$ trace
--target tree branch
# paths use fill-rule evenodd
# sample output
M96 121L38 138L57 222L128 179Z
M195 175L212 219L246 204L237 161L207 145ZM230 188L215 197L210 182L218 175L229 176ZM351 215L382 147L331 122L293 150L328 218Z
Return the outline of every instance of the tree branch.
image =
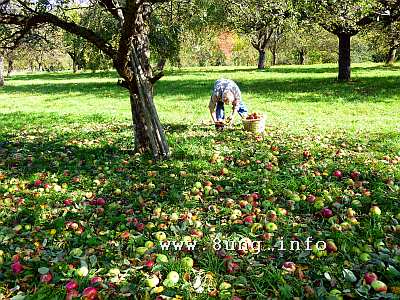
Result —
M116 53L115 49L106 41L90 29L80 26L72 22L65 21L54 15L49 13L39 13L32 15L26 16L28 15L1 14L0 17L0 23L5 24L9 24L22 26L26 28L32 28L40 24L50 23L67 31L82 37L86 39L97 47L101 50L112 59L115 59Z

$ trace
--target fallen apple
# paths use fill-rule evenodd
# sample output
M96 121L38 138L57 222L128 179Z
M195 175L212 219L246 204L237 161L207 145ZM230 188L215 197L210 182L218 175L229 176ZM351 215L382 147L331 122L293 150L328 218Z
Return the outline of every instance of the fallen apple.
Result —
M191 269L193 267L194 263L193 259L190 257L185 257L181 259L182 266L186 269Z
M371 287L377 292L379 292L386 293L387 289L387 288L386 284L381 281L377 280L376 280L371 283Z
M375 281L378 280L378 276L374 273L372 272L369 272L365 273L364 277L365 283L369 285Z
M158 277L156 275L152 275L152 276L146 279L145 281L146 285L150 288L152 288L156 287L159 283L160 282Z
M85 300L94 300L97 296L97 289L93 287L88 287L84 289L82 293L82 298Z
M179 274L175 271L170 271L167 276L166 279L170 281L174 284L176 284L179 280Z

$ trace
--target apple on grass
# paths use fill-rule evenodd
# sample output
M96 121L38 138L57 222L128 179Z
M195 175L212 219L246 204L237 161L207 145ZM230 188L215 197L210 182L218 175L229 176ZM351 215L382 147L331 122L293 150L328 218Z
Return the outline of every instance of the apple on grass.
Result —
M96 299L97 295L97 291L96 288L92 287L88 287L84 289L82 293L82 298L86 300L92 300Z
M368 272L366 273L365 273L364 277L365 283L369 285L373 283L374 281L378 280L378 276L374 273L372 272Z
M153 288L157 286L159 283L159 278L157 276L153 275L151 277L147 278L145 282L146 284L149 288Z
M185 257L181 259L182 266L186 269L191 269L193 267L194 263L193 259L190 257Z
M372 288L377 292L379 292L386 293L387 289L387 288L386 284L381 281L377 280L376 280L371 283Z
M51 273L49 272L40 276L40 282L45 283L50 283L52 281L52 277L53 278Z
M78 284L75 280L71 280L67 282L65 286L66 290L69 291L74 290L78 288Z

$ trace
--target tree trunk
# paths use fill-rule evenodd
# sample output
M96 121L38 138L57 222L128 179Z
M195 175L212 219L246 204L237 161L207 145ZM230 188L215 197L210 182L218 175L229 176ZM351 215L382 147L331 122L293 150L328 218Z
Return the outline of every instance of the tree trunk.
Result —
M161 57L158 61L157 66L156 68L160 71L162 71L164 69L166 62L167 61L165 57Z
M73 61L73 73L77 73L78 69L78 65L74 59Z
M165 158L169 156L169 149L164 131L161 125L153 100L153 90L151 82L149 80L149 67L147 59L142 54L141 59L133 47L131 55L131 65L135 75L134 82L129 84L130 97L133 123L134 123L135 139L135 145L136 151L141 152L151 151L155 159Z
M265 49L260 49L258 50L259 54L258 65L258 69L261 70L265 69Z
M3 69L4 71L3 66L3 58L4 57L0 56L0 87L4 86L4 82Z
M14 71L14 57L11 55L9 55L7 61L8 59L8 66L7 73L7 77L10 77L12 72Z
M396 55L397 49L393 47L392 46L389 50L386 60L386 65L393 65L396 59Z
M304 65L305 63L305 52L304 50L300 50L299 53L299 61L300 65Z
M338 35L339 43L339 56L338 65L339 69L338 74L338 80L341 81L349 81L351 77L351 35L347 33L341 33Z
M277 48L275 43L271 48L272 57L271 64L273 66L275 66L277 62Z

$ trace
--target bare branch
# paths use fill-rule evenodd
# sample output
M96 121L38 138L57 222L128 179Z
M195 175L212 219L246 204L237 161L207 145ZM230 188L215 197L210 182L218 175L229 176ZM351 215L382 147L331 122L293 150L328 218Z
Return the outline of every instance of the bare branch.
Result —
M71 33L75 34L84 38L96 46L111 58L115 60L116 53L115 49L106 41L98 35L93 31L87 28L80 26L75 23L63 20L56 16L50 13L43 12L43 13L32 14L28 16L24 15L4 14L0 15L0 23L17 25L28 28L32 28L40 24L48 23L54 25L63 29Z

